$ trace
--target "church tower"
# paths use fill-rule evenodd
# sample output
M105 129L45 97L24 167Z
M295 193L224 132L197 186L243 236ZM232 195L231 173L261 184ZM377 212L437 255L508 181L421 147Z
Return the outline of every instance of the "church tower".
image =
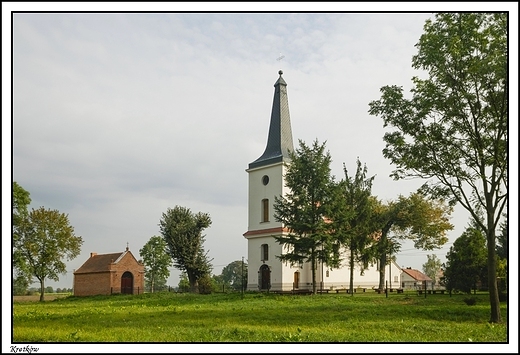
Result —
M283 73L280 69L278 79L274 85L275 89L269 131L265 151L261 156L250 164L247 170L249 179L248 206L248 231L243 235L248 241L248 290L291 290L297 280L296 270L290 270L291 266L283 264L275 257L282 254L282 246L277 243L273 237L287 233L281 222L274 221L274 205L275 197L284 196L287 191L284 180L285 170L284 164L290 160L288 153L294 151L289 111L287 92L287 85L282 77Z

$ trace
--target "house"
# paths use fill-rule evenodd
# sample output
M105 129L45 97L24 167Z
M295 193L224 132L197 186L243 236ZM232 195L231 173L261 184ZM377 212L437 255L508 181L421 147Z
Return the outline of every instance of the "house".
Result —
M73 290L75 296L107 295L116 293L131 294L139 294L144 292L144 264L138 262L131 252L127 247L125 251L116 253L104 254L91 253L89 259L78 269L74 273L74 286Z
M287 84L282 76L283 72L280 69L278 79L274 85L275 89L266 147L263 154L248 166L248 230L243 235L248 241L248 279L247 290L293 291L298 290L313 290L312 268L310 263L303 263L296 265L280 261L277 257L284 252L283 246L277 243L274 236L288 235L288 230L282 223L275 220L274 213L274 203L276 197L285 196L289 191L285 183L286 164L290 161L289 153L294 151L287 92ZM324 264L318 263L316 270L316 288L322 290L347 289L350 285L350 269L346 264L338 269L333 269ZM379 269L377 263L362 272L357 265L353 273L353 282L354 288L379 288ZM399 288L401 271L400 267L392 261L385 272L385 283L390 289ZM343 250L344 260L347 260L348 250Z
M431 290L433 287L433 283L432 279L423 273L417 270L410 267L402 268L401 281L401 287L406 290L413 289L413 290L420 289L424 289L426 283L426 289Z

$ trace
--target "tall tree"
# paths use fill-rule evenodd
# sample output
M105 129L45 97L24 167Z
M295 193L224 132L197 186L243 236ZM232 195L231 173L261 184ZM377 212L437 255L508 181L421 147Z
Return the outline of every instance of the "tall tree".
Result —
M331 267L339 267L339 244L331 232L331 224L328 219L333 192L333 179L330 172L331 157L329 151L325 152L325 142L321 145L316 139L311 146L307 146L303 141L299 140L299 146L294 152L290 153L291 160L287 167L285 182L290 191L284 196L276 197L274 202L275 220L282 223L289 231L288 235L275 237L276 242L284 246L285 252L277 257L282 261L286 261L295 264L306 262L311 263L313 293L316 293L316 270L319 262L326 264Z
M82 237L74 235L74 228L69 224L68 215L55 210L46 209L42 207L36 210L32 209L27 218L26 226L20 235L15 246L17 252L24 261L26 271L40 282L40 301L44 301L45 285L45 280L50 279L55 281L59 281L59 275L66 273L66 266L62 259L71 260L78 256L83 242Z
M386 146L382 154L398 167L392 174L395 179L415 177L428 179L421 190L434 196L450 197L453 203L460 203L477 222L486 235L491 322L501 322L500 305L496 281L496 230L508 199L508 36L508 13L443 13L436 15L434 20L426 20L424 31L417 44L418 54L412 57L412 68L423 70L429 75L426 79L413 78L412 99L404 99L402 86L386 86L381 89L381 99L370 103L369 113L383 118L385 128L389 126L397 129L384 135ZM479 207L484 211L483 219L476 212Z
M172 260L167 251L167 245L164 239L159 236L152 236L139 252L145 266L145 280L152 294L158 285L165 285L166 281L170 274L169 267L172 266Z
M17 247L24 230L27 226L28 208L31 202L30 193L17 183L14 181L12 185L12 245L13 249L12 254L13 278L15 288L17 293L20 293L25 286L25 291L32 282L32 278L30 272L28 272L26 262L21 256Z
M369 248L374 240L372 236L372 227L370 223L372 211L372 206L370 197L372 185L375 176L367 177L367 169L366 165L362 165L358 157L355 176L350 176L344 163L344 169L345 179L339 183L341 197L338 205L333 208L330 215L334 228L334 233L340 239L342 244L348 251L348 260L350 272L350 283L349 285L350 293L353 297L354 291L354 269L356 265L360 266L362 272L366 269L373 258L370 252L373 249Z
M247 263L240 260L232 262L223 268L221 275L223 282L231 286L235 290L241 290L243 286L247 286Z
M434 254L430 255L427 255L427 259L426 263L422 265L422 268L425 275L426 275L432 279L434 286L439 280L439 274L442 269L442 263L440 259Z
M190 283L191 292L198 292L198 280L205 275L209 275L211 271L211 261L208 256L209 251L205 252L203 246L205 239L202 231L211 225L211 221L210 216L206 213L199 212L195 214L188 208L176 206L172 209L168 208L166 213L163 213L159 225L161 234L168 246L168 251L174 261L174 266L185 272Z
M485 237L480 230L470 226L463 233L460 237L456 239L446 256L445 275L445 282L449 290L459 290L463 292L470 293L471 289L475 289L478 282L487 283L486 241Z
M385 204L375 198L372 216L373 231L378 234L377 241L374 246L375 254L379 261L379 289L384 289L386 266L392 259L388 257L395 254L400 248L402 241L407 239L414 242L414 248L428 250L439 248L448 241L446 234L448 230L453 229L453 225L449 222L449 217L452 211L451 207L447 205L441 200L432 200L419 193L413 193L408 197L400 195L396 201L391 201Z

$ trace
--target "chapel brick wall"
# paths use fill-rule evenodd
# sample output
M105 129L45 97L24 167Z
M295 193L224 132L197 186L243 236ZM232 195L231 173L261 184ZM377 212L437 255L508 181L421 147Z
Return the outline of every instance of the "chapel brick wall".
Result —
M75 275L74 288L74 295L77 296L105 295L110 295L110 272L105 272L101 273L79 274Z
M123 274L127 271L132 273L133 277L133 293L135 294L139 293L140 294L144 292L144 265L138 264L135 260L130 254L126 254L117 264L112 264L111 267L112 272L111 277L111 284L115 293L117 289L118 294L121 289L121 278Z

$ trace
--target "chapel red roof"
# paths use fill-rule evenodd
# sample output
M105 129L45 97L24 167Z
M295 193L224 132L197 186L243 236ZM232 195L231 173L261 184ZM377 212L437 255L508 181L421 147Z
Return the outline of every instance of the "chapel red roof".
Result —
M89 258L80 268L75 271L76 274L79 273L105 272L110 270L109 265L114 262L115 262L127 252L123 252L107 254L94 255Z
M421 272L417 270L408 268L403 268L402 271L403 272L407 274L413 278L418 281L433 281L428 276Z

